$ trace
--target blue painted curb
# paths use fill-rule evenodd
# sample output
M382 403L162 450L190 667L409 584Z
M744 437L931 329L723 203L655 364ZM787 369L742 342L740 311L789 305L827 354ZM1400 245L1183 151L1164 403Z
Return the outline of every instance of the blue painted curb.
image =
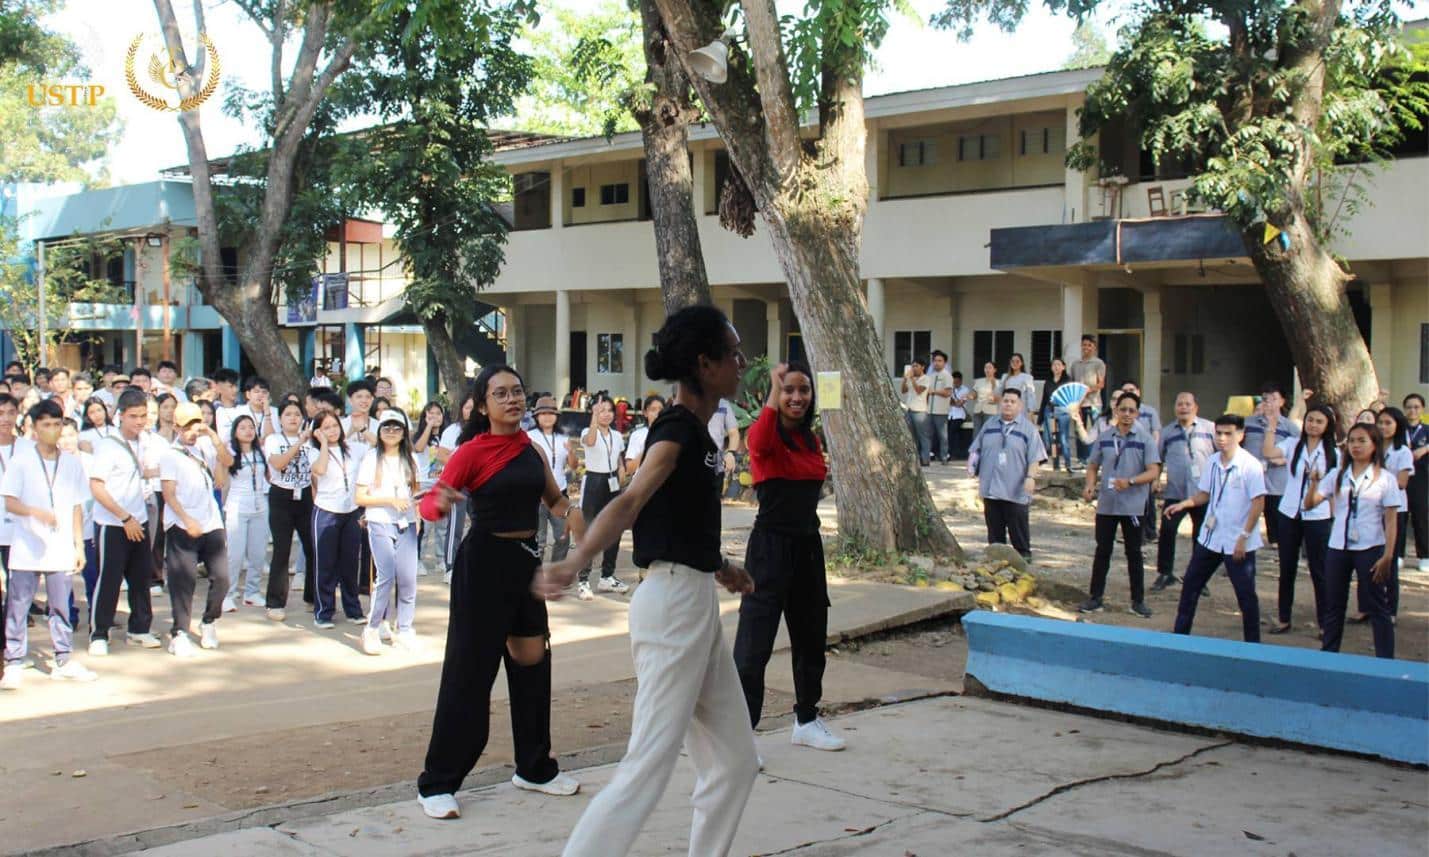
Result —
M970 646L966 672L992 692L1245 735L1370 755L1418 765L1429 764L1429 664L1133 629L978 611L962 617Z

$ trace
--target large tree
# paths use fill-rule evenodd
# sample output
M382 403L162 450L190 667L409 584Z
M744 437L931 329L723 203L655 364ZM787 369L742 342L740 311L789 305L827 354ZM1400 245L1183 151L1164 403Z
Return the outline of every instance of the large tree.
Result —
M1420 127L1429 99L1423 76L1404 49L1393 4L1387 0L1342 3L1335 0L1150 0L1138 6L1102 79L1089 88L1079 123L1083 141L1069 151L1069 165L1085 169L1099 163L1093 138L1109 121L1127 119L1140 130L1140 144L1159 160L1179 159L1194 166L1191 196L1232 218L1283 328L1303 385L1334 406L1345 422L1377 398L1381 386L1345 294L1354 273L1334 254L1334 239L1360 190L1354 181L1361 171L1345 164L1380 159L1407 128ZM964 27L982 13L1009 27L1027 5L1019 0L954 0L934 23ZM1075 15L1086 15L1096 0L1074 0L1064 7Z
M453 339L458 329L473 324L479 290L495 281L503 260L506 226L490 201L510 195L508 174L488 159L493 147L484 129L492 116L509 115L530 77L530 63L511 44L529 7L522 3L493 4L477 0L431 0L415 10L400 10L389 29L374 40L371 59L363 63L356 97L386 123L348 140L340 171L355 187L355 197L380 210L393 225L411 278L403 300L423 324L446 390L455 396L466 378L465 365Z
M724 4L711 0L655 0L669 50L677 57L727 147L735 174L733 189L747 188L750 198L744 205L721 202L749 217L757 210L781 266L812 362L821 370L842 373L842 407L823 412L833 466L840 532L847 545L881 551L900 549L956 554L959 547L936 511L918 467L916 453L886 369L883 351L861 289L859 251L869 189L865 169L866 130L861 86L870 54L887 31L890 3L880 0L811 0L802 16L780 23L773 0L742 0L743 38L730 46L728 82L716 85L695 74L689 63L691 53L722 34ZM806 136L799 120L801 104L817 108L817 125Z
M271 54L267 112L262 118L266 140L263 175L255 187L261 189L260 204L240 246L242 260L236 276L227 276L222 266L218 190L202 130L200 107L180 112L178 118L188 152L198 230L198 286L207 301L222 315L259 372L280 390L300 390L306 385L305 376L282 336L275 313L275 286L298 264L304 277L316 266L317 254L282 264L295 196L302 186L301 165L309 129L330 91L359 51L382 29L393 4L342 0L234 0L264 35ZM202 46L186 49L171 0L153 0L167 49L182 70L176 76L180 97L190 99L205 86L207 62ZM200 33L204 28L202 2L194 2ZM285 61L285 49L296 41L297 49L290 66ZM241 49L241 41L235 40L230 49Z

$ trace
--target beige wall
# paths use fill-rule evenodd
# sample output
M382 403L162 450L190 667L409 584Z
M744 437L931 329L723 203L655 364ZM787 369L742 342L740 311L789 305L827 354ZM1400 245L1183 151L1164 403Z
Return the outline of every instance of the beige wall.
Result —
M882 169L887 178L880 182L886 198L960 192L983 189L1059 184L1064 181L1065 111L1053 111L990 117L976 120L892 130L887 133L887 144L882 153ZM906 164L899 166L900 146L908 146ZM917 164L914 148L921 143L924 164Z
M639 212L639 160L589 164L565 169L564 177L562 209L565 225L575 225L636 219ZM622 205L601 205L601 185L621 183L628 185L628 202ZM585 206L577 208L571 207L572 191L577 188L585 188Z
M1377 342L1372 343L1378 365L1388 370L1380 380L1391 393L1392 403L1398 405L1403 396L1411 392L1417 392L1429 399L1429 384L1420 383L1420 325L1429 324L1429 269L1422 276L1395 281L1391 287L1392 303L1390 327L1392 340L1387 359L1382 356L1385 346ZM1378 307L1371 311L1378 315Z

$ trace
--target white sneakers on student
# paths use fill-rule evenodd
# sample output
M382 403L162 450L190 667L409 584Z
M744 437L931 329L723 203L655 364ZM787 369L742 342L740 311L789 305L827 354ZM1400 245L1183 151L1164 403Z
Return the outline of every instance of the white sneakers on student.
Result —
M164 645L157 635L148 632L140 634L126 634L126 640L129 645L139 646L143 648L154 649L160 648Z
M88 648L89 655L93 657L101 657L110 655L108 642L104 639L95 639L90 642Z
M71 658L64 664L53 668L50 674L51 679L59 681L68 680L72 681L89 682L97 679L97 674Z
M420 805L427 816L436 819L454 819L460 817L460 807L453 794L443 794L428 796L423 796L419 794L418 799Z
M397 632L394 638L394 644L398 647L408 652L415 653L423 652L424 647L413 629L407 629L409 630Z
M225 596L222 603L222 612L227 613L237 612L238 608L236 603L231 596Z
M200 644L203 649L211 650L219 648L219 642L215 623L201 623L201 640Z
M609 577L601 577L597 584L597 590L601 592L612 592L618 594L626 594L629 590L629 586L618 578L613 575Z
M378 627L379 640L382 642L393 642L394 638L391 624L384 620Z
M448 570L443 573L443 583L449 585L452 583L453 572L450 570Z
M271 621L280 622L284 621L286 618L286 611L282 608L268 608L265 614L267 619Z
M827 751L840 751L846 748L846 743L844 739L834 734L819 717L806 723L795 725L791 735L791 744L805 746L815 749Z
M168 649L169 653L180 658L191 658L195 656L196 650L189 636L186 632L180 631L174 635L169 644Z
M14 691L20 689L23 683L22 675L23 669L17 665L7 667L3 676L0 676L0 690L7 690Z
M580 782L563 772L558 772L553 779L545 783L534 783L527 780L518 775L513 775L512 784L519 789L537 792L555 796L568 796L576 794L580 788Z
M314 620L314 627L318 629L331 629L335 627L334 623L330 620Z
M381 654L381 641L379 629L369 626L362 631L361 640L361 649L365 655L377 655Z
M594 596L591 588L588 582L583 581L578 584L577 591L577 599L584 601L588 601L593 600Z

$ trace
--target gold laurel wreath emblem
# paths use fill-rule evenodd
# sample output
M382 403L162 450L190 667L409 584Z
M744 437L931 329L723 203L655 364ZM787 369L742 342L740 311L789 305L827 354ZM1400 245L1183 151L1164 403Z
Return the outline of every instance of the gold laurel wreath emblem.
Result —
M215 46L204 32L199 35L199 43L207 53L208 62L210 67L208 79L203 88L189 97L183 99L176 105L172 105L163 99L149 93L140 86L135 69L136 57L144 38L143 34L136 36L130 45L126 55L125 66L126 81L133 96L143 104L155 110L169 112L182 112L196 109L212 95L217 88L221 77L221 62Z

